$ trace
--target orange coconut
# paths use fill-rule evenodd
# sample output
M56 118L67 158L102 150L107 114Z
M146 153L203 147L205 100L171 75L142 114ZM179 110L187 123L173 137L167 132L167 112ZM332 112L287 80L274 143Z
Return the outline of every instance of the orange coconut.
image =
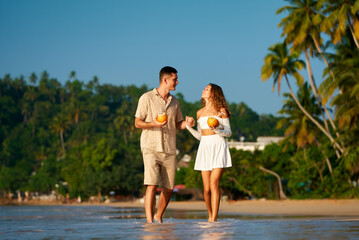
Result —
M159 115L158 113L157 120L158 122L162 123L166 121L167 121L167 117L166 113L160 113Z
M211 127L216 127L220 124L219 123L217 119L213 117L209 117L207 121L208 126Z

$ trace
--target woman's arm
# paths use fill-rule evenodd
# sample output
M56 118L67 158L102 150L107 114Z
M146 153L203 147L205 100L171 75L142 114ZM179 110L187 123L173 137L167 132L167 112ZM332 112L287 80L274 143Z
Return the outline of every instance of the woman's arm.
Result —
M198 123L197 126L197 130L193 129L193 128L188 126L187 124L186 127L191 134L197 139L200 141L201 139L202 134L201 133L201 129Z
M221 116L220 122L221 124L221 128L216 127L218 128L213 129L214 132L219 135L225 137L230 137L232 133L231 130L229 118L228 114L225 108L221 108L220 110L220 114L217 116Z
M201 133L201 129L199 124L197 121L197 131L191 127L186 124L186 127L191 134L197 139L200 141L201 139L202 134ZM199 115L200 111L201 110L197 111L197 120L199 119L200 113ZM193 118L192 119L193 121Z
M215 132L215 133L221 136L226 137L230 137L232 134L230 124L229 118L222 118L221 120L221 124L223 128L224 129L219 129L218 127L212 130Z

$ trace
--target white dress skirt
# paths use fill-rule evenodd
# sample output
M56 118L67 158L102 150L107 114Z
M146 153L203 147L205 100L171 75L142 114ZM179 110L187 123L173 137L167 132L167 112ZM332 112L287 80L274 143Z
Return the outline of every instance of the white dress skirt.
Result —
M229 148L227 142L225 138L216 134L212 135L202 136L200 142L197 154L195 163L194 170L205 171L211 171L215 168L227 168L232 166L230 153Z

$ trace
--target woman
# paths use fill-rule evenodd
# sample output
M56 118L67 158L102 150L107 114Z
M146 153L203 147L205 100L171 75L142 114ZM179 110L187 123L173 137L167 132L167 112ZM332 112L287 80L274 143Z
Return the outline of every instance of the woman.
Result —
M230 122L229 123L230 112L222 90L220 86L210 83L202 92L202 97L201 101L203 106L197 113L197 131L187 125L187 128L196 139L200 140L200 142L198 150L194 169L201 171L203 183L205 203L209 214L208 222L215 222L217 219L220 201L220 197L219 184L224 168L231 167L231 158L227 142L223 137L230 137L231 133ZM207 123L209 116L217 119L219 123L218 127L209 126Z

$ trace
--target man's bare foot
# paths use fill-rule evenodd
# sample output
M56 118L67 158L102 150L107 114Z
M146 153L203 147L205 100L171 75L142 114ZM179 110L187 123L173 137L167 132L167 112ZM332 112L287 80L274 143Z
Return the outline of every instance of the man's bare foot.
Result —
M159 219L157 216L157 214L155 214L154 217L154 221L156 222L163 223L162 220L162 218Z

